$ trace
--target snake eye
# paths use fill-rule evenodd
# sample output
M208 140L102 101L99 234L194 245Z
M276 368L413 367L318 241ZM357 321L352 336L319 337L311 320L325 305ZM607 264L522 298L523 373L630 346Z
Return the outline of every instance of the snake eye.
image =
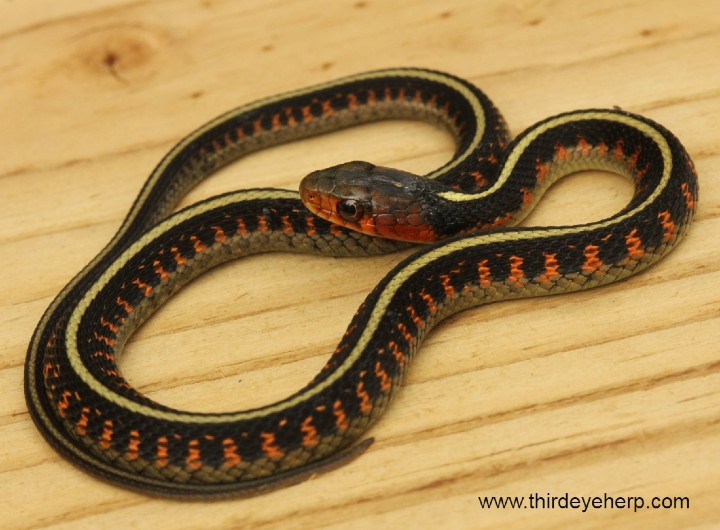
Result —
M345 220L351 222L357 221L362 217L363 213L362 207L358 203L356 200L350 199L343 199L337 203L337 212L340 217Z

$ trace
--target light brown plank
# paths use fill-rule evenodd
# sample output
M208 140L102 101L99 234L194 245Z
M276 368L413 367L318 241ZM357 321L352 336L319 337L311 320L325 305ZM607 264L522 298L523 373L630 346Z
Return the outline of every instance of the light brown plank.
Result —
M28 0L0 5L0 241L4 265L0 279L0 510L3 528L306 528L311 527L542 528L709 528L719 525L720 363L720 117L720 6L715 0L611 2L335 1L74 1ZM33 427L22 396L22 361L32 330L53 296L111 237L151 168L173 144L202 122L240 103L343 75L382 67L411 65L439 68L473 80L495 100L515 132L551 114L576 108L618 106L661 121L679 136L696 162L701 181L700 210L686 242L661 264L635 279L594 292L488 306L454 317L430 335L393 406L372 431L375 446L352 464L300 485L252 499L186 504L148 498L92 479L57 456ZM270 255L235 262L207 274L170 301L133 339L122 361L123 372L148 395L174 406L209 411L255 406L284 397L311 378L337 343L357 305L401 256L356 260ZM429 171L452 155L451 139L427 125L399 122L372 125L255 154L200 185L183 204L227 190L259 186L293 187L309 170L356 158L415 171ZM575 223L612 214L629 198L629 185L611 175L587 174L565 181L551 191L527 224ZM603 509L577 510L481 509L477 496L479 495L688 496L690 510Z

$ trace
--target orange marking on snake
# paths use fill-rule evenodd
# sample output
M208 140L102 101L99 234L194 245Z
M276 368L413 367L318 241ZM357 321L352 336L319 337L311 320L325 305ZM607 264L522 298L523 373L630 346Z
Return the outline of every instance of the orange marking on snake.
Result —
M199 253L203 252L208 249L207 248L207 247L197 236L193 235L189 237L192 242L193 242L193 246L196 252Z
M491 285L491 269L487 266L488 260L483 258L478 264L479 286L486 287Z
M221 143L217 140L213 140L212 145L213 143L213 148L216 154L220 153L223 149L223 147Z
M433 297L428 293L423 290L420 294L421 298L423 299L431 314L437 312L438 308Z
M623 149L624 143L622 139L621 139L617 141L612 153L617 159L621 159L625 157L624 151Z
M155 465L158 467L163 467L167 466L169 462L168 455L168 437L162 436L157 439L156 450L156 454Z
M272 116L271 124L271 128L274 132L275 131L279 130L282 126L280 119L280 115L281 114L277 113Z
M120 378L122 378L122 374L116 369L101 368L100 370L107 375L111 377Z
M487 180L481 172L476 170L477 171L472 171L470 174L473 178L475 182L477 187L482 187L486 185L487 184Z
M514 282L519 284L524 276L524 272L522 268L524 261L523 257L514 256L514 255L509 258L510 264L510 274L509 279Z
M262 442L261 447L266 456L271 459L276 458L280 458L284 456L284 453L276 443L275 440L275 436L273 433L261 432L260 435Z
M388 348L390 349L390 353L393 355L396 360L397 364L401 367L405 365L407 361L405 354L401 351L398 344L394 341L390 341L388 344Z
M195 439L191 439L188 444L188 451L186 459L186 466L190 469L195 470L199 469L202 465L201 453L199 444L199 440Z
M526 188L521 188L520 191L522 195L522 204L526 207L532 204L533 199L533 195L532 191Z
M210 227L215 230L214 240L218 243L221 243L225 241L226 241L226 236L224 230L221 228L223 227L215 226Z
M333 402L333 413L335 417L335 422L337 427L341 430L345 430L349 428L349 422L341 401L338 399Z
M625 236L626 246L627 244L628 257L635 259L641 258L645 253L645 251L642 247L642 243L641 239L637 235L637 229L633 228L630 233Z
M116 358L115 355L109 352L98 351L94 351L92 355L94 357L100 357L107 360L111 362L116 362Z
M136 278L131 282L135 285L140 289L142 290L145 297L149 297L152 293L154 288L150 285L143 282L138 278Z
M236 129L236 133L238 140L238 142L242 141L245 137L246 136L244 131L243 127L237 127Z
M306 231L307 235L312 236L313 236L317 235L317 231L315 227L314 221L314 217L310 216L306 218Z
M90 412L90 407L82 407L81 413L79 418L76 424L76 433L80 436L85 436L87 432L88 421L89 421L88 415Z
M601 141L597 146L597 150L599 155L603 156L607 154L609 150L609 148L605 142Z
M108 321L102 316L100 318L100 322L101 326L106 327L111 331L116 334L119 330L119 327L116 325Z
M413 305L408 305L406 309L407 309L409 313L412 320L415 324L418 329L422 329L423 328L425 324L423 320L418 316Z
M290 221L288 215L283 215L282 217L281 215L282 230L284 234L289 235L290 235L294 234L294 230Z
M47 381L50 377L51 373L56 376L60 374L56 374L56 369L55 365L51 362L46 362L43 369L43 376L45 381Z
M186 261L187 261L184 256L180 253L177 247L173 246L170 250L171 250L174 259L179 266L185 265Z
M327 116L331 116L335 113L330 100L324 100L322 103L322 110L324 115Z
M313 120L313 116L311 112L309 104L301 108L302 116L303 123L307 123Z
M257 118L257 119L253 121L253 134L257 134L262 132L263 128L261 118Z
M504 226L505 225L512 220L512 215L511 213L507 213L505 214L497 217L490 226L495 228Z
M554 156L556 160L563 161L568 159L569 158L569 154L567 148L561 144L560 145L559 143L554 146L555 154Z
M413 335L409 332L407 328L402 322L398 322L397 327L397 328L400 332L407 343L411 346L414 344L415 339Z
M114 339L101 335L96 332L93 332L94 338L98 341L103 343L111 347L115 347L116 342Z
M382 392L387 392L391 387L391 380L379 361L376 361L375 368L375 374L379 379Z
M687 210L693 210L695 206L695 201L692 192L691 192L687 183L683 182L681 185L681 191L685 199Z
M631 170L635 168L640 155L640 148L637 148L635 152L629 157L627 161L629 169L631 169Z
M539 181L546 180L550 168L548 163L541 162L539 158L536 161L535 169L536 171L536 179Z
M584 271L590 273L596 272L600 272L599 269L603 264L603 263L598 256L600 248L596 245L587 245L584 251L585 261L581 268Z
M662 212L658 213L658 218L663 228L664 236L666 241L674 238L677 232L677 226L672 220L670 213L667 210Z
M286 107L285 109L285 113L287 120L288 126L295 126L297 123L293 113L293 109L290 107Z
M589 155L592 148L592 146L586 141L584 137L579 137L577 143L577 147L580 152L582 156L587 156Z
M128 442L128 448L126 454L126 458L130 460L136 460L139 456L140 433L136 430L130 430L130 436Z
M236 442L231 438L225 438L222 443L223 447L224 467L234 467L240 464L242 460L238 453L238 448Z
M131 313L134 311L134 307L131 305L126 301L118 296L116 299L116 303L124 309L127 313Z
M450 298L456 294L454 287L450 284L450 274L441 274L439 276L441 280L446 297Z
M351 93L347 95L347 107L349 110L353 110L357 108L358 102L357 96L355 94Z
M559 271L559 265L556 259L556 253L544 253L545 263L545 270L540 276L540 282L548 282L555 278L560 276Z
M372 408L372 403L369 395L365 389L363 381L358 381L356 389L356 394L360 401L359 405L361 412L365 414L370 412Z
M247 235L248 233L246 225L243 219L239 218L235 220L238 228L238 233L243 236Z
M367 104L369 105L373 105L377 102L376 98L376 94L375 90L371 89L369 90L368 91L367 100Z
M104 421L103 429L99 443L99 446L104 449L109 449L111 445L112 439L114 434L114 430L113 421L108 419Z
M303 421L300 428L301 432L303 432L303 437L302 442L303 447L310 448L314 447L318 445L320 441L316 428L312 424L312 416L307 416Z
M258 231L261 232L266 233L270 231L270 229L267 222L267 218L263 215L259 215L257 216L258 224Z

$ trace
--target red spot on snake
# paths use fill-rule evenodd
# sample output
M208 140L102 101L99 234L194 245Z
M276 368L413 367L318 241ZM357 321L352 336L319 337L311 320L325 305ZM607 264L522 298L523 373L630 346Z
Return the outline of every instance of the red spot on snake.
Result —
M365 389L363 381L358 381L356 389L356 394L360 401L359 405L362 413L366 414L370 412L372 408L372 404L369 395Z
M135 308L126 301L118 296L116 299L116 303L121 307L128 313L133 313L134 309Z
M189 237L192 242L193 242L193 246L196 252L199 253L203 252L208 249L207 248L207 247L197 236L193 235Z
M569 154L567 148L561 144L560 145L559 143L554 146L555 154L554 156L556 160L561 161L563 161L569 158Z
M667 241L674 238L677 232L677 226L673 221L669 212L667 211L663 211L658 214L658 218L663 228L663 232L665 240Z
M333 406L333 413L335 417L335 422L337 426L340 430L346 430L349 426L349 422L346 414L342 405L342 403L339 399L334 401Z
M478 264L479 285L482 287L486 287L491 285L491 273L490 269L487 265L488 261L487 259L482 259Z
M185 264L186 260L184 256L180 253L177 247L174 246L170 249L174 259L176 261L177 265L181 266Z
M216 226L212 226L212 227L215 231L214 239L216 243L221 243L225 241L226 241L226 236L224 231L222 227Z
M317 446L320 441L316 428L312 424L312 416L307 416L303 421L300 428L303 433L302 446L309 448Z
M599 268L603 265L602 261L598 258L599 250L599 246L595 245L587 245L584 251L585 261L581 268L584 272L590 273L599 272Z
M630 233L625 236L626 246L627 244L628 257L635 259L639 259L646 253L642 247L642 243L641 239L637 235L637 229L633 228Z
M80 436L85 436L87 432L88 421L89 421L88 415L90 412L90 407L82 407L81 413L79 418L76 424L76 433Z
M156 456L155 465L158 467L164 467L168 465L168 437L162 436L157 439L156 452Z
M387 392L391 387L391 380L386 372L382 367L379 361L376 361L375 368L375 374L379 379L382 392Z
M231 438L225 438L222 443L223 447L224 467L234 467L240 464L242 460L238 453L238 448L236 442Z
M559 265L556 259L556 253L544 253L545 265L544 263L545 268L544 272L540 276L540 282L550 282L554 278L560 277L559 269Z
M104 449L109 449L111 445L112 440L114 433L114 429L112 420L105 420L104 423L100 441L99 442L99 446Z
M271 459L276 458L280 458L284 456L284 453L276 443L275 439L275 435L273 433L261 432L260 435L262 442L261 447L266 456Z
M153 287L143 282L138 278L136 278L131 282L135 285L142 291L145 297L149 297L152 293L153 291Z
M188 451L186 459L186 466L190 469L195 470L199 469L202 465L201 453L199 444L199 440L193 439L189 441L188 447Z
M510 264L510 274L509 279L515 283L519 284L524 276L524 272L522 268L524 261L523 257L514 256L514 255L509 258Z
M592 146L586 141L584 137L580 136L582 137L579 137L577 143L577 147L580 152L582 156L587 156L589 155L592 148Z
M128 442L128 448L126 454L126 458L129 460L136 460L139 456L140 433L136 430L130 430L130 436Z
M691 211L694 210L695 204L694 196L690 190L688 185L685 181L681 185L681 190L683 195L685 199L687 209Z

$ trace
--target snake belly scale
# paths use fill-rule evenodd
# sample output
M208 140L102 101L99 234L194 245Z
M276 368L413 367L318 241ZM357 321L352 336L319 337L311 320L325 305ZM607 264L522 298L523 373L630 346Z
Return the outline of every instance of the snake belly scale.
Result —
M178 143L152 172L122 225L107 246L64 288L45 312L32 338L26 359L25 392L30 413L42 434L58 452L88 472L122 486L150 494L198 498L263 492L336 466L366 450L371 440L355 443L386 408L424 337L440 320L465 308L497 300L569 292L606 284L638 272L663 257L686 233L697 204L697 181L692 162L679 141L663 127L643 117L617 110L574 111L543 120L509 142L505 122L488 98L472 84L453 76L424 69L393 69L365 73L248 104L211 121ZM172 213L188 190L216 170L250 152L284 142L383 119L420 119L444 126L456 138L457 152L447 164L428 175L434 208L449 208L451 213L426 216L423 232L446 239L423 247L396 266L365 299L326 365L306 386L284 400L254 409L215 414L182 412L155 402L131 387L118 368L118 358L129 336L160 304L190 280L217 264L245 255L268 251L306 252L332 256L365 256L405 248L408 244L375 236L388 234L364 227L371 235L359 233L351 223L333 224L334 211L319 212L331 221L310 214L296 191L269 189L243 190L213 197ZM576 226L508 228L521 220L551 184L566 175L586 169L608 169L632 178L636 191L626 208L605 220Z

